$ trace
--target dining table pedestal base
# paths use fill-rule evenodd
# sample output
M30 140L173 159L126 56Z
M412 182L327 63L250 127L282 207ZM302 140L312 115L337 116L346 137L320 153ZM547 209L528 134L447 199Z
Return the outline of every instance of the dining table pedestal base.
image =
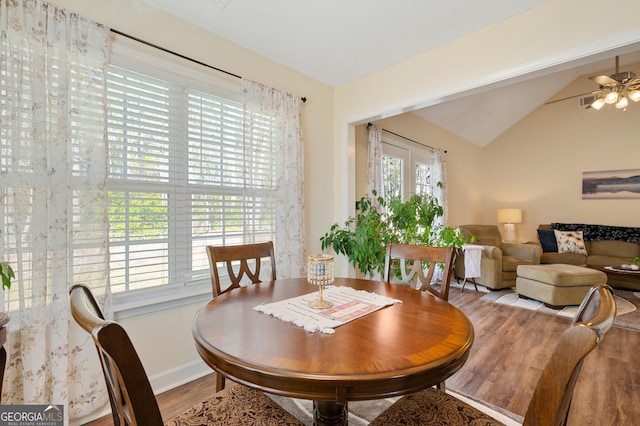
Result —
M314 426L327 426L331 425L348 426L348 411L347 404L339 404L334 401L319 400L315 400L313 404Z

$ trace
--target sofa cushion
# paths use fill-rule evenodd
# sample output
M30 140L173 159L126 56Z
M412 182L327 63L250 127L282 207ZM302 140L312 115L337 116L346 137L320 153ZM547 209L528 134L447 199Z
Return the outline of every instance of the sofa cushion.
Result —
M558 248L556 239L554 231L550 230L538 229L538 237L542 247L543 252L558 252Z
M582 231L562 231L554 230L554 232L556 239L559 253L574 253L588 255L586 248L584 240Z
M504 256L503 254L502 261L502 268L503 272L516 272L518 265L532 265L535 263L530 260L518 257L512 256ZM515 275L514 278L515 280Z
M613 240L595 240L590 242L589 247L589 255L595 255L612 256L624 258L628 258L626 263L629 263L628 260L637 256L640 256L640 244L623 241Z
M476 244L481 245L500 247L502 238L499 230L496 225L461 225L460 228L463 233L470 243L471 236L475 236L476 240Z
M608 255L589 255L586 262L590 265L603 266L611 266L618 267L622 265L631 263L631 259L624 257L620 257Z
M548 252L546 253L542 253L540 260L540 264L546 264L561 263L577 265L583 265L587 264L587 256L583 254L571 253L566 253Z

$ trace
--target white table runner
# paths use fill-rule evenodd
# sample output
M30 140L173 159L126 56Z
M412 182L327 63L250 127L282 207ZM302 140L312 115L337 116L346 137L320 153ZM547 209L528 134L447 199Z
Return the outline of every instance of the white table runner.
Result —
M252 309L275 317L303 328L309 332L319 331L326 334L335 334L334 328L387 306L398 303L402 303L401 301L362 290L356 290L350 287L334 286L326 286L323 291L323 299L333 303L333 307L321 310L309 307L308 304L318 298L318 291L277 302L266 304L260 304Z

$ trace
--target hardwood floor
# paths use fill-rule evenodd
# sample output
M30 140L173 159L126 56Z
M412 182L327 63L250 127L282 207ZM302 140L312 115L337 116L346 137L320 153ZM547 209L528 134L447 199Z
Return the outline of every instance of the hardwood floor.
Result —
M475 341L468 360L464 367L446 382L448 388L463 393L521 416L525 414L535 384L559 336L570 324L570 319L478 300L483 295L467 287L463 293L452 287L449 300L469 317L475 328ZM613 327L607 334L602 342L585 360L575 391L568 422L568 426L640 425L640 371L635 369L640 365L640 333ZM212 374L157 396L164 419L168 419L201 400L215 389L215 375ZM110 416L88 423L92 426L113 425Z
M479 296L467 290L462 294L452 288L449 301L466 313L474 325L476 336L469 359L463 368L446 382L448 387L507 410L521 416L525 413L535 385L548 359L558 337L570 324L571 319L478 300ZM640 373L637 369L640 364L640 332L612 327L600 344L585 360L576 386L567 425L640 425L640 394L637 390L640 385Z

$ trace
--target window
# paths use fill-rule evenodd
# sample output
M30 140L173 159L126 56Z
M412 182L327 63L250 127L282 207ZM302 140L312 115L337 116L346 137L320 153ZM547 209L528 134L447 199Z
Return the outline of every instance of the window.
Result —
M220 81L209 73L180 66L168 59L157 58L158 53L143 54L133 49L116 47L108 75L108 141L109 145L108 208L110 228L111 288L114 294L149 288L171 288L192 284L205 284L209 290L209 269L205 246L211 244L237 244L247 242L247 235L251 235L251 241L266 241L275 239L274 194L274 152L269 135L272 123L269 117L255 115L247 118L243 115L239 81ZM261 130L246 136L243 130L243 122L248 119L259 122Z
M395 197L402 197L412 193L424 193L433 195L432 177L433 165L433 156L430 149L421 147L414 144L410 144L397 138L385 135L382 142L382 196L388 201Z

